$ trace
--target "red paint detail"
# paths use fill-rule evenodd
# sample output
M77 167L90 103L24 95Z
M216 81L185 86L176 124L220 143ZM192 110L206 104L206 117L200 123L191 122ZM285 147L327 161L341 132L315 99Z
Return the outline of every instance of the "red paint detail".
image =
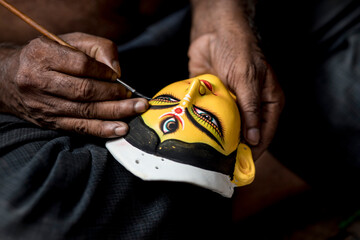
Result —
M174 114L170 113L164 115L161 117L172 116L172 117L175 116Z
M172 113L169 113L164 115L161 117L172 116L170 117L175 117L181 124L183 127L183 122L182 118Z
M179 121L182 126L183 126L183 121L181 117L174 115L175 118Z
M180 114L184 111L180 108L176 108L175 111L175 113Z
M212 86L208 81L204 80L199 80L204 83L207 88L212 92L213 90Z

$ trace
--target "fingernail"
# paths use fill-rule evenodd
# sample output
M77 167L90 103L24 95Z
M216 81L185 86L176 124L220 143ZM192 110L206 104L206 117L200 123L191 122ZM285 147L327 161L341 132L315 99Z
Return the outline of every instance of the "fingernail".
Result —
M132 92L129 90L127 90L126 97L129 98L132 96Z
M119 126L115 128L115 134L118 136L123 136L127 133L128 129L128 127L126 126Z
M258 128L252 128L247 131L247 141L252 145L257 145L259 143L260 139L260 132Z
M118 79L118 75L114 70L113 73L111 77L112 82L113 81L116 81L117 77Z
M134 107L136 112L139 113L145 112L147 109L147 104L143 101L139 100L135 105Z

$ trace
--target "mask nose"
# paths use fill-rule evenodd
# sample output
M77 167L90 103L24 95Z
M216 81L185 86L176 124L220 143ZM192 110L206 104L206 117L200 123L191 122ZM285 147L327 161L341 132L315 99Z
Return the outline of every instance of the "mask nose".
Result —
M182 104L185 108L195 100L198 95L202 96L206 94L206 89L203 85L199 79L194 79L191 83L185 96L182 100Z

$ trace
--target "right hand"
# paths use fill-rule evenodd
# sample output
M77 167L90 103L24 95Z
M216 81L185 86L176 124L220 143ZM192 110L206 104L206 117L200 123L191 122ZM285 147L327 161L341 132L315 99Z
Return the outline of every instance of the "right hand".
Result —
M0 72L0 101L1 111L11 113L40 126L55 129L60 129L107 138L123 136L129 131L127 124L118 120L144 112L148 107L148 102L144 99L139 98L129 99L131 93L125 89L122 85L115 82L116 78L120 76L120 70L116 47L110 40L81 33L72 33L59 36L64 40L79 50L74 50L42 37L33 40L28 44L1 58Z

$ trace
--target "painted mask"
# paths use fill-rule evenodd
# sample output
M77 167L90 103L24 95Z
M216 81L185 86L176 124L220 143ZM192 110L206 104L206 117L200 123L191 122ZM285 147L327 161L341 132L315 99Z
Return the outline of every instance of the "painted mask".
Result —
M240 116L234 97L217 77L209 74L205 74L189 79L176 82L167 86L160 91L149 101L150 107L148 111L130 122L130 130L127 137L107 142L107 147L114 157L133 174L145 180L161 180L186 182L210 189L227 197L232 197L234 186L241 186L251 183L254 178L255 170L250 148L244 144L240 142L240 133L241 125Z

